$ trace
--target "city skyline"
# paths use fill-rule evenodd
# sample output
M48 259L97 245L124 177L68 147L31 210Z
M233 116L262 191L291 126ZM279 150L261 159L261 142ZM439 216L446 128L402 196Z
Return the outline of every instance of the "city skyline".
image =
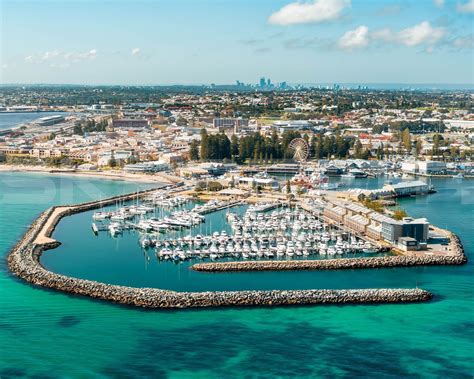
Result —
M472 84L474 80L473 49L473 26L474 0L454 1L428 0L415 3L386 1L378 2L339 0L318 0L307 2L294 2L287 0L253 2L245 0L237 4L215 1L197 2L181 1L141 2L136 5L120 2L76 1L69 3L24 1L20 2L2 1L2 38L0 83L31 83L113 85L233 84L237 81L256 84L261 76L270 77L274 83L341 83Z

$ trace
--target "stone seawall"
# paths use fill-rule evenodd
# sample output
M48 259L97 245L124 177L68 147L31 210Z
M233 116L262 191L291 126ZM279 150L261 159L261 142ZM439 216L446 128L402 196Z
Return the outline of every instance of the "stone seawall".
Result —
M415 302L430 300L433 296L430 292L420 289L370 289L338 290L305 290L237 291L199 292L178 292L153 288L137 288L113 285L69 277L51 272L42 267L39 260L43 251L57 247L61 243L53 240L43 244L36 244L35 241L39 233L43 233L49 238L52 234L55 227L62 217L72 214L89 210L121 200L132 200L137 194L115 197L98 202L90 202L67 208L61 212L56 212L55 219L50 220L57 207L52 207L41 214L32 224L25 234L8 255L8 266L12 273L32 284L73 294L81 295L127 305L149 308L177 308L200 307L235 306L261 306L327 304L382 303ZM48 230L42 230L48 223Z
M274 271L297 270L329 270L352 269L382 268L399 267L423 266L436 265L461 265L467 263L467 258L464 254L441 256L396 256L357 258L341 258L335 259L313 260L279 261L249 261L200 263L192 265L192 269L196 271L217 272L242 271Z

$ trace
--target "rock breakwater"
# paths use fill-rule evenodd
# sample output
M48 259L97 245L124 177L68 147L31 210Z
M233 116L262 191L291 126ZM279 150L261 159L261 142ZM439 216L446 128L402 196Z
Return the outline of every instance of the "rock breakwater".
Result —
M464 254L440 256L435 255L427 256L395 256L375 257L353 258L341 258L335 259L313 260L279 261L251 261L201 263L192 265L192 269L196 271L217 272L240 271L274 271L297 270L329 270L352 269L383 268L437 265L460 265L466 263L467 259Z

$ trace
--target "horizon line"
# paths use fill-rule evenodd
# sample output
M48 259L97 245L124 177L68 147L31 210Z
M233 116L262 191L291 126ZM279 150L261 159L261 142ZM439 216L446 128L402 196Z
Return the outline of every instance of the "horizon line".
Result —
M32 86L36 85L47 86L117 86L144 87L164 87L173 86L190 87L213 86L237 86L237 83L216 83L212 82L204 83L173 83L161 84L157 83L153 84L135 83L73 83L29 82L12 82L8 83L0 83L0 86ZM330 82L285 82L290 86L304 86L351 85L361 85L368 86L372 85L379 86L383 85L412 86L426 86L430 85L435 86L472 86L474 89L474 83L466 82L462 83L456 82L342 82L332 81ZM258 83L248 83L240 82L244 87L253 86L258 86Z

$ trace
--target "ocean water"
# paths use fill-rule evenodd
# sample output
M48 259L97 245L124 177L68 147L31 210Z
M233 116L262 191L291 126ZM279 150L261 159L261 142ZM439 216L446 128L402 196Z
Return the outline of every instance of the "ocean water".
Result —
M198 377L322 377L331 376L356 377L473 377L474 365L472 358L474 321L474 272L472 263L457 267L430 267L310 273L282 273L274 278L258 279L259 272L247 276L237 273L230 278L212 274L222 282L233 281L247 287L273 284L275 288L283 286L325 288L396 286L409 287L417 285L436 293L435 299L427 303L413 304L217 309L162 311L153 311L130 308L33 287L11 276L3 259L0 265L0 377ZM136 190L136 184L126 182L14 173L0 173L0 252L4 257L30 223L43 209L52 204L76 202ZM424 216L440 226L450 228L461 236L468 256L472 257L474 249L474 181L447 180L432 181L438 189L438 193L424 197L405 199L399 204L414 216ZM72 247L80 253L81 240L72 238L76 245ZM84 252L93 258L93 250ZM192 281L203 280L197 275Z
M17 112L13 113L0 113L0 130L9 129L25 123L31 122L43 117L53 116L58 114L65 115L67 113L49 112Z

